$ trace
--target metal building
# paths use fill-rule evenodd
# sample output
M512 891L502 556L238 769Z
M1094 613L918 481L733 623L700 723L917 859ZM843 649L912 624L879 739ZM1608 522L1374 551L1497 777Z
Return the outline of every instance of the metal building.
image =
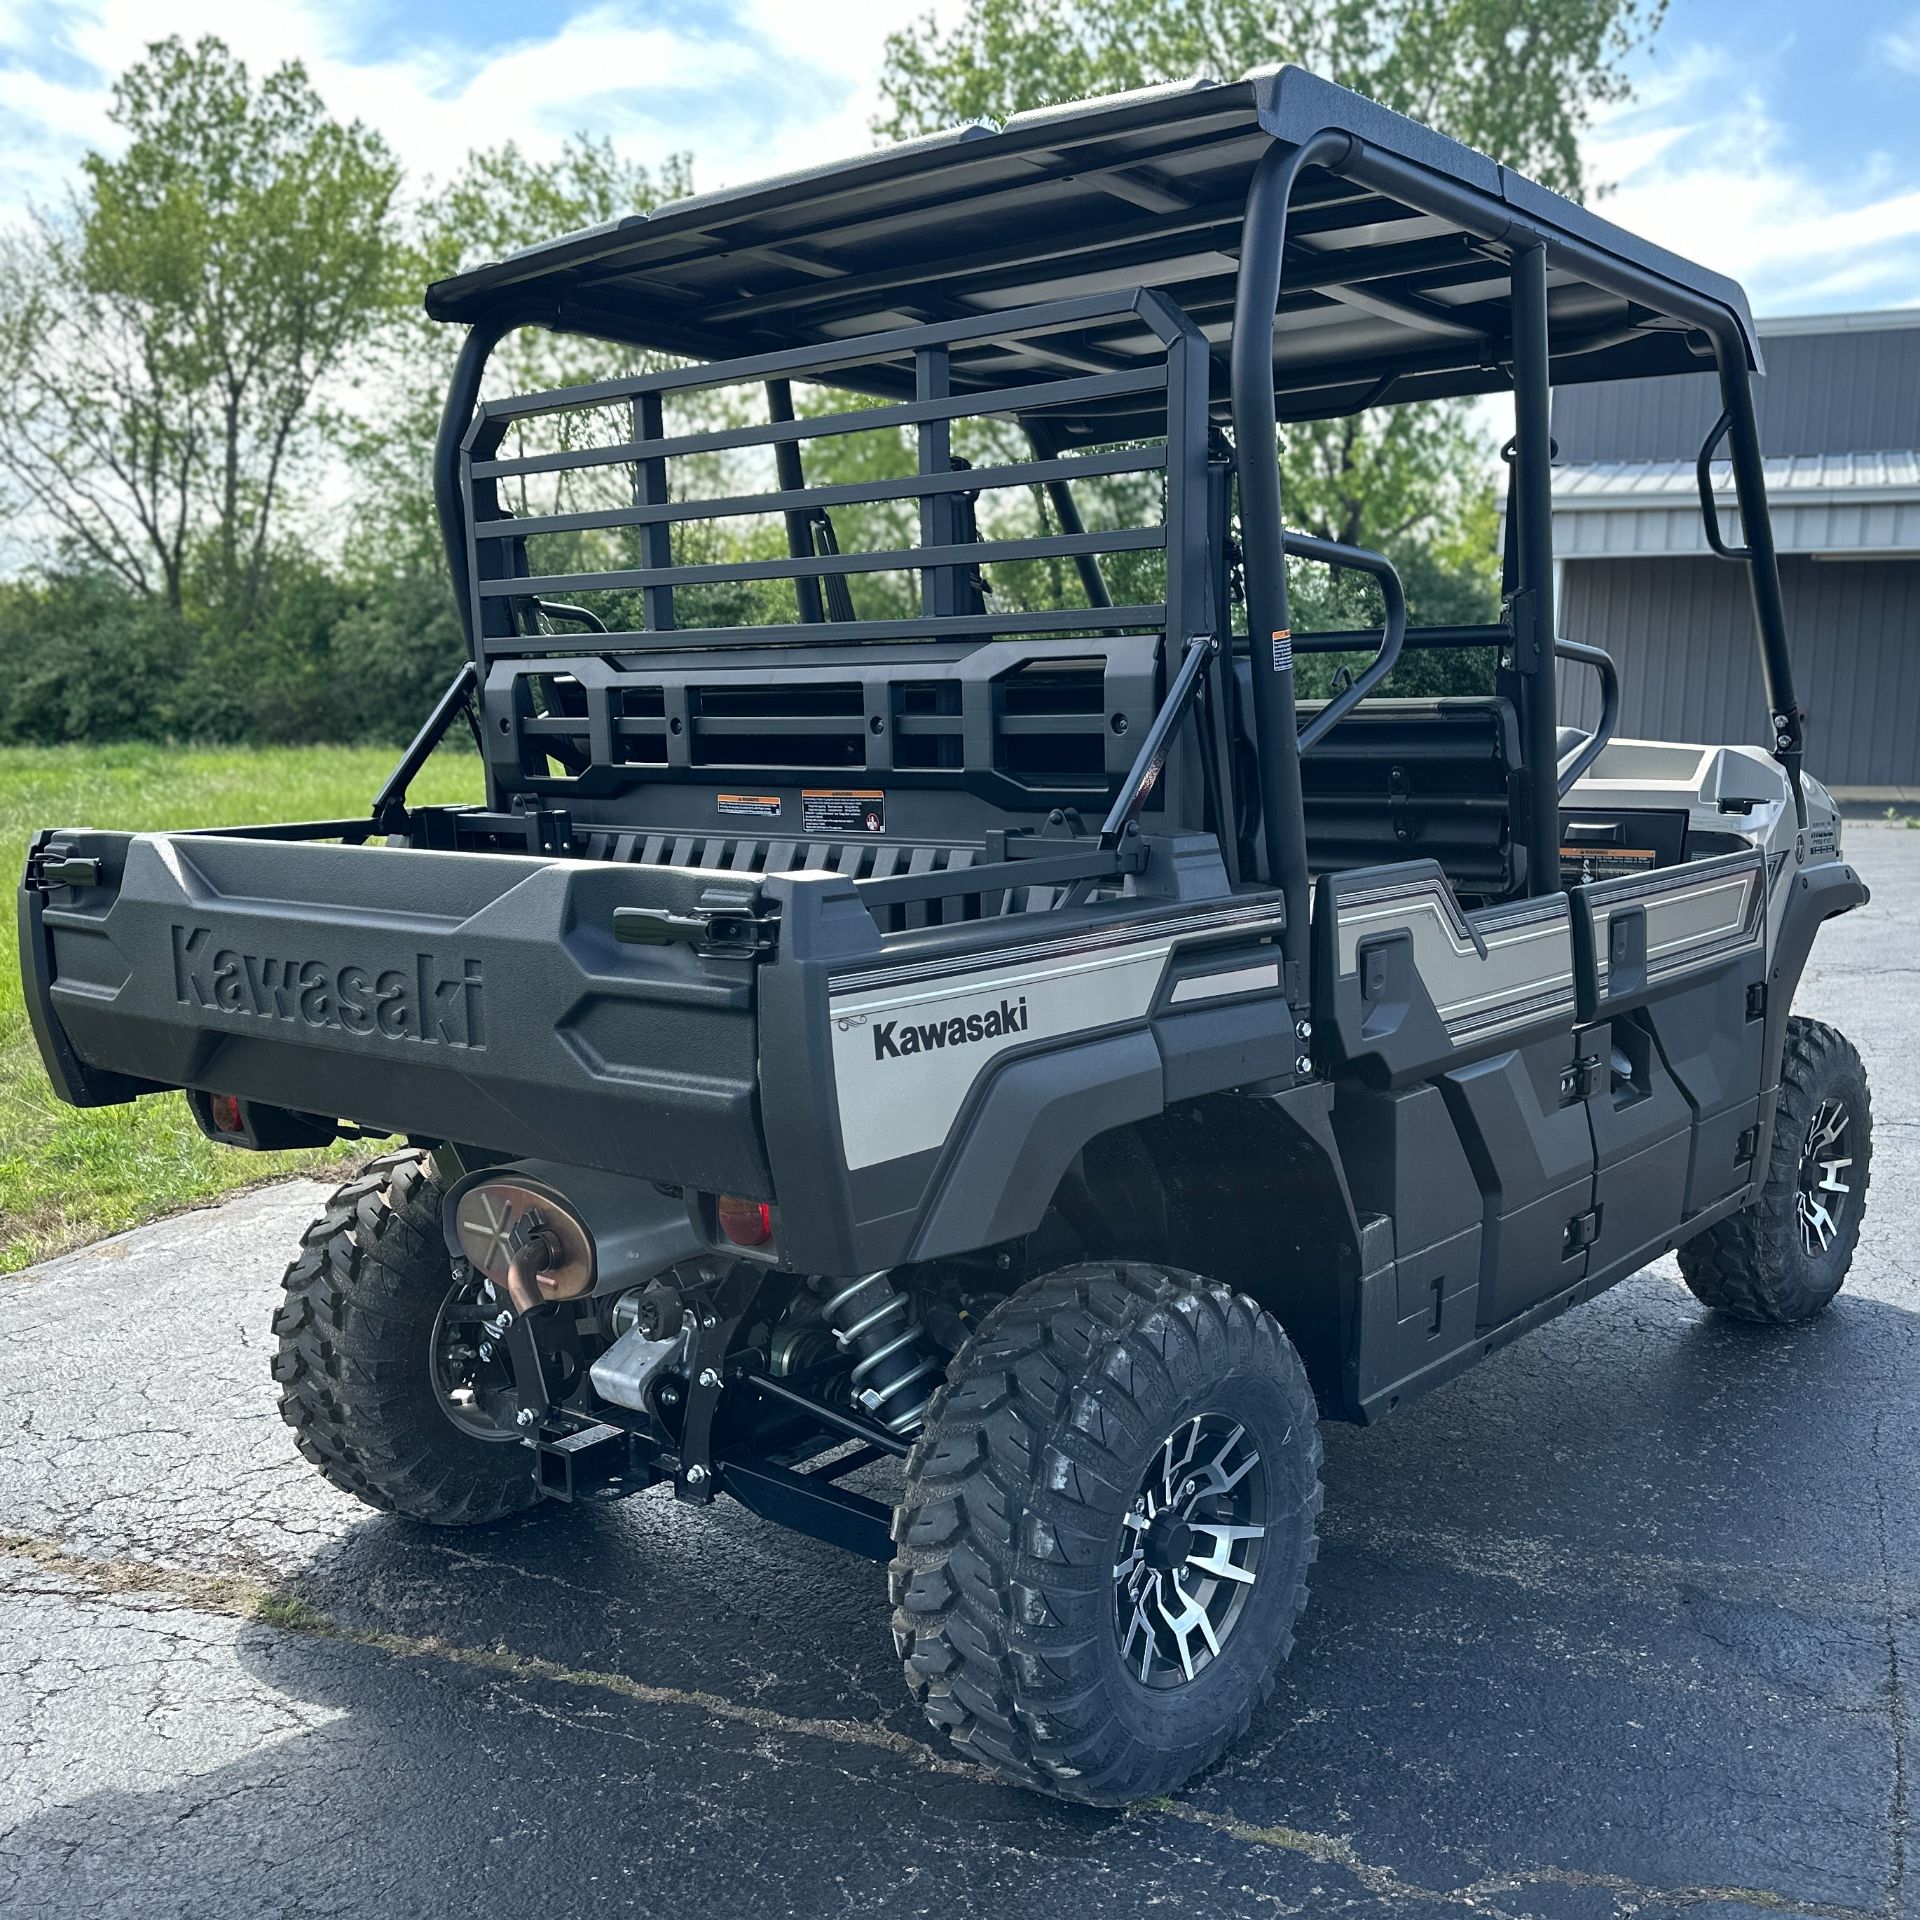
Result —
M1920 797L1920 309L1760 322L1767 373L1756 393L1798 694L1809 716L1809 770L1858 799ZM1561 630L1570 638L1606 646L1621 669L1625 734L1706 741L1764 741L1768 731L1757 684L1746 668L1754 626L1746 571L1710 554L1697 493L1695 458L1720 409L1713 375L1563 388L1555 394L1554 541L1561 572ZM1572 674L1562 689L1563 718L1590 725L1598 702L1588 674ZM1737 546L1740 535L1725 461L1713 470L1724 540Z

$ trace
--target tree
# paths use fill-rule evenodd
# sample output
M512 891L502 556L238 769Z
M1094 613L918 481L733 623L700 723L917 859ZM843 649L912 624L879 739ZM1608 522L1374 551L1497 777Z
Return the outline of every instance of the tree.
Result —
M930 16L888 39L876 132L900 139L968 119L1003 119L1020 110L1207 73L1230 77L1275 60L1293 60L1486 151L1574 197L1586 188L1578 142L1596 107L1627 95L1626 58L1658 28L1667 0L971 0L964 15L944 33ZM1488 446L1466 406L1428 403L1284 428L1283 451L1289 524L1389 551L1402 570L1416 620L1479 618L1491 613L1498 572L1490 546L1468 548L1461 529L1491 523ZM1300 569L1300 628L1370 619L1359 581ZM1445 656L1400 677L1445 678Z
M1295 61L1514 165L1558 191L1578 196L1585 184L1577 142L1595 107L1627 97L1626 59L1658 28L1667 0L972 0L964 17L942 34L931 15L887 40L877 132L900 140L969 118L1003 118L1032 107L1208 73L1231 77L1275 60Z
M409 731L464 658L465 645L446 575L433 501L431 456L442 405L465 330L428 319L421 298L428 283L572 231L639 212L691 191L689 162L674 154L653 168L623 160L609 142L579 135L550 160L534 159L512 142L471 153L457 175L419 201L395 270L405 296L382 336L377 366L348 443L354 503L345 556L360 602L334 635L334 653L374 710ZM527 328L502 341L490 359L487 392L530 392L586 382L640 369L648 357L609 343ZM618 555L605 564L633 564Z
M362 565L378 568L439 566L438 533L433 519L430 453L463 329L429 320L420 299L427 284L579 229L643 211L692 191L689 158L671 153L655 168L622 159L609 141L582 135L570 138L552 160L531 159L514 141L471 153L455 178L422 199L397 270L406 284L403 319L385 332L373 406L355 428L352 451L358 498L352 548ZM646 357L607 343L527 329L504 340L490 359L488 391L538 392L637 370Z
M195 559L206 561L205 591L241 626L252 616L292 478L316 437L322 391L345 375L389 308L398 168L376 134L329 118L297 62L279 67L257 86L220 41L206 37L190 48L176 38L158 42L116 85L111 118L127 137L120 156L87 155L80 190L64 213L43 216L0 262L0 374L18 429L0 440L0 468L69 554L178 610Z

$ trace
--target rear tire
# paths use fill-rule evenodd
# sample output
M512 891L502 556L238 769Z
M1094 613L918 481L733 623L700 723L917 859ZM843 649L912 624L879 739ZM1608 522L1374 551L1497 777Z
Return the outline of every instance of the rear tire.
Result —
M1119 1805L1169 1791L1222 1756L1269 1693L1304 1604L1321 1498L1317 1407L1296 1352L1275 1321L1248 1299L1190 1274L1139 1264L1083 1264L1029 1284L995 1309L955 1358L908 1460L890 1579L895 1638L911 1692L958 1748L1019 1784L1090 1804ZM1203 1559L1238 1561L1234 1578L1197 1572ZM1204 1629L1182 1604L1210 1613ZM1155 1622L1151 1644L1134 1613Z
M531 1452L516 1443L481 1439L456 1425L434 1388L431 1359L441 1310L454 1284L441 1227L441 1190L416 1153L383 1157L339 1189L302 1240L301 1251L282 1281L286 1296L272 1323L280 1342L272 1370L281 1387L281 1411L301 1451L333 1485L376 1508L441 1526L482 1524L521 1510L538 1498Z
M1759 1324L1792 1324L1810 1320L1826 1309L1845 1282L1861 1230L1870 1175L1871 1111L1867 1074L1856 1050L1840 1032L1818 1021L1793 1016L1787 1026L1769 1166L1759 1195L1749 1207L1682 1245L1677 1255L1685 1283L1703 1304L1730 1317Z

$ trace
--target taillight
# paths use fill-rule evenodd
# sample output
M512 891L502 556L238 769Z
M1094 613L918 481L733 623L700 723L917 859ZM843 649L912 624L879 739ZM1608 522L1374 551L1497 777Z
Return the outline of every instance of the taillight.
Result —
M738 1196L722 1195L716 1201L716 1222L720 1235L733 1245L748 1248L763 1246L772 1239L772 1217L770 1204Z
M237 1096L216 1093L208 1096L208 1114L214 1128L224 1134L239 1135L244 1132L241 1104Z

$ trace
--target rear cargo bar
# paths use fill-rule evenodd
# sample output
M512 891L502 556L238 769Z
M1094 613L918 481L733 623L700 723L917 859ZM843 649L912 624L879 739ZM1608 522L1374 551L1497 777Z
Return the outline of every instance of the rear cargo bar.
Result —
M478 538L520 537L810 510L817 508L1010 489L1039 484L1051 487L1072 480L1161 470L1168 460L1164 445L1147 445L1043 459L1030 462L803 487L709 499L683 500L486 522L475 529Z

